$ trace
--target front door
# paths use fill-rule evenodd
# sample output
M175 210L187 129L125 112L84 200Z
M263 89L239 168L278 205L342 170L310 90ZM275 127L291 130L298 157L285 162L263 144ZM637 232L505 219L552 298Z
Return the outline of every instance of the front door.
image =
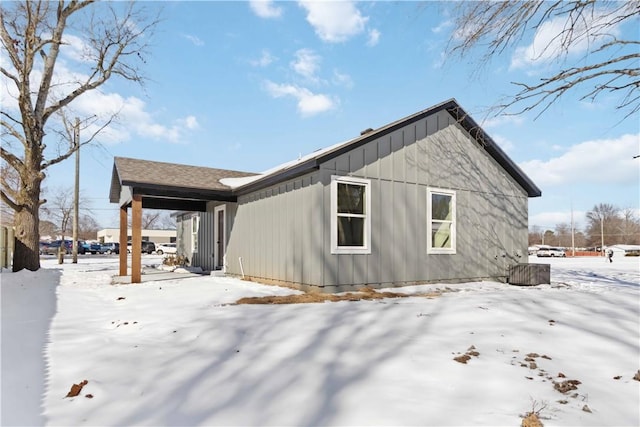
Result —
M223 205L215 208L214 211L215 222L214 229L214 236L215 246L214 251L215 269L224 269L225 241L225 235L226 207Z

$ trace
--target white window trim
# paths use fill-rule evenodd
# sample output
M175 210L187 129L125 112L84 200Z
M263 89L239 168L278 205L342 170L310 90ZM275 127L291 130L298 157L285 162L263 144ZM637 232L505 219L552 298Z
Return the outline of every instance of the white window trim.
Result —
M371 254L371 180L367 179L357 178L345 176L332 176L331 187L331 254ZM337 193L338 183L362 185L365 187L364 226L364 246L338 246L337 228L338 230Z
M198 248L195 244L197 237L198 237L200 221L200 217L199 215L195 215L191 217L191 225L190 223L191 229L191 251L192 253L196 253L198 252ZM195 224L195 233L194 230L194 222ZM196 239L194 239L194 234L196 237ZM200 242L198 240L198 246Z
M429 187L427 189L427 254L456 254L456 230L457 226L456 213L456 192L452 190ZM437 194L451 196L452 200L452 218L450 222L451 224L451 248L434 248L432 240L432 205L431 207L432 194Z

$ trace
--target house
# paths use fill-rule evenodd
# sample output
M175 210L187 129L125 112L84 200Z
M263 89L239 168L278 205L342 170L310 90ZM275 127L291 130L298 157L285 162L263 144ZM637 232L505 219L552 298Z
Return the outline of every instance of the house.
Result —
M368 129L356 138L318 151L260 174L201 168L115 157L110 201L120 203L121 209L138 206L192 211L177 215L178 246L192 265L254 280L328 292L349 290L363 286L383 287L435 282L453 282L489 279L506 281L510 265L527 262L528 224L528 198L541 196L541 191L453 99L375 129ZM138 168L167 176L166 168L182 169L182 190L171 183L154 180L143 173L132 172Z
M613 251L614 256L640 256L640 245L615 244L617 245L612 245L605 248L605 254L608 249L610 249Z

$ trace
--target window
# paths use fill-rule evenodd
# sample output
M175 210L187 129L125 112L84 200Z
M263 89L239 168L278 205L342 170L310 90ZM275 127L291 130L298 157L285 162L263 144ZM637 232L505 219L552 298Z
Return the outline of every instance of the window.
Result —
M427 253L436 254L456 254L456 214L455 210L456 202L456 196L454 191L432 188L428 188L427 205L428 225L427 223L428 236Z
M371 253L370 242L370 224L371 220L370 213L370 180L348 177L338 177L334 176L331 185L331 251L335 254L366 254Z
M199 229L200 217L198 216L192 216L191 219L191 242L192 252L198 252L198 233Z

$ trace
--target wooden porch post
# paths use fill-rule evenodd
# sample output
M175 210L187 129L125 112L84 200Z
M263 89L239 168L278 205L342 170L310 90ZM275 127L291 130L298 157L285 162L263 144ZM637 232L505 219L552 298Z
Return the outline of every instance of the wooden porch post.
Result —
M128 218L127 207L123 205L120 209L120 218L119 241L120 248L119 255L119 276L127 276L127 245L128 227L127 220Z
M135 193L132 197L132 248L131 252L132 258L132 266L131 283L141 283L141 249L142 243L141 234L142 212L142 200L141 195Z

